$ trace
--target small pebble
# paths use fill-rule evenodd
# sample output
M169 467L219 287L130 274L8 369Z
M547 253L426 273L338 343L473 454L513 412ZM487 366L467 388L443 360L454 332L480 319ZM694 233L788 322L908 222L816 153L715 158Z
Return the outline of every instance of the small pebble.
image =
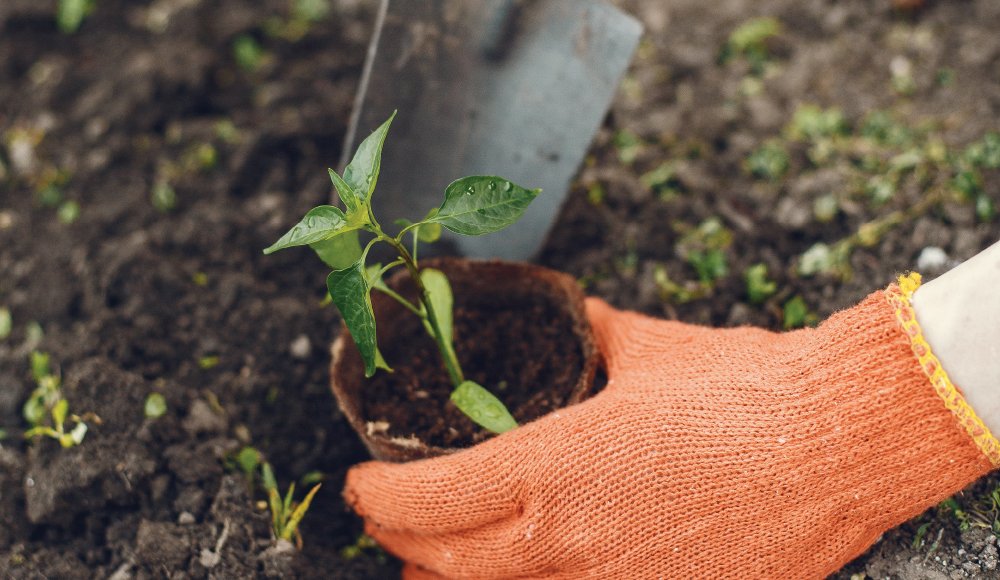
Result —
M195 523L196 519L194 515L189 512L185 511L178 516L178 523L182 525L190 525Z
M311 342L308 336L303 334L294 339L289 348L290 353L293 358L300 359L306 359L310 356L312 347L311 346Z
M933 246L928 246L923 249L917 259L916 266L917 271L929 273L939 273L946 269L949 263L949 258L947 254L943 249Z

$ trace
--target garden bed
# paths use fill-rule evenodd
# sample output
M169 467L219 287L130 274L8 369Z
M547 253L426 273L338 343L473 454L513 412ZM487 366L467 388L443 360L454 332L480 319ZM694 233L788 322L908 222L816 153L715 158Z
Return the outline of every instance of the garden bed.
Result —
M102 0L73 35L55 27L55 2L12 0L0 3L0 308L10 312L12 329L0 345L0 567L0 577L240 577L393 578L399 565L376 549L356 546L362 523L347 511L339 495L346 469L366 457L362 446L337 411L328 387L329 345L340 323L333 308L322 305L326 269L304 249L264 257L260 251L331 192L326 170L338 157L373 15L357 1L331 1L328 15L291 11L292 1ZM991 168L989 133L1000 130L1000 5L993 0L930 1L919 13L894 14L888 0L726 1L706 10L703 1L624 1L621 5L644 21L648 33L539 261L578 277L589 292L623 308L713 325L754 324L776 329L810 323L848 305L918 264L931 275L1000 238L1000 171ZM864 573L877 578L990 577L997 574L997 542L988 529L1000 516L990 496L1000 480L990 476L943 506L893 531L835 578ZM269 522L233 456L250 445L272 462L282 488L303 478L325 482L302 525L304 550L290 563L270 550ZM64 450L52 439L24 444L21 407L34 387L28 358L33 348L50 354L72 412L100 415L81 445ZM168 412L158 419L143 416L144 403L152 392L163 394ZM748 297L747 270L758 298Z

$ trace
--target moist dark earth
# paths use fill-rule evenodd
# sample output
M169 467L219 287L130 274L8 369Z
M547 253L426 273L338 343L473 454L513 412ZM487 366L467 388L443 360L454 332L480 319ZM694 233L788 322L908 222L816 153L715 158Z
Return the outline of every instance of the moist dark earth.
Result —
M465 378L483 386L500 399L517 422L523 424L592 394L597 382L593 380L593 365L588 367L576 322L584 317L582 299L573 300L554 283L534 280L522 271L491 270L488 262L480 270L450 269L448 262L438 263L425 259L420 262L422 268L438 268L447 275L454 294L453 320L454 348ZM359 389L363 420L384 427L385 435L405 439L415 434L426 445L441 448L468 447L492 435L477 425L448 400L453 387L441 363L437 347L419 319L384 294L372 297L376 320L392 321L392 327L380 326L380 349L394 373L377 373ZM402 270L386 283L408 300L415 301L418 293L408 273ZM353 357L355 373L362 374L360 357Z
M10 313L11 327L0 346L0 574L4 578L396 577L400 565L374 548L342 552L356 543L362 527L338 496L347 467L365 459L363 448L336 409L328 388L329 346L340 325L334 309L322 305L325 268L307 252L260 253L299 217L331 196L326 169L337 161L374 14L369 3L346 0L321 2L329 11L304 18L291 1L99 0L75 33L62 33L55 24L56 1L6 0L0 4L0 308ZM1000 238L1000 177L982 140L1000 129L1000 4L992 0L930 0L915 10L895 11L888 0L631 1L620 5L644 22L647 33L538 261L576 276L591 294L654 315L713 325L755 324L775 329L815 322L916 267L933 276ZM990 498L1000 481L993 475L886 536L834 578L998 578L997 503ZM295 554L274 550L262 495L232 463L232 453L252 444L273 464L281 486L319 472L324 483L302 525L303 549ZM80 445L64 450L50 438L26 444L21 408L34 387L28 356L33 349L49 353L72 413L101 416ZM732 43L733 31L766 16L777 25L760 44ZM744 272L761 263L774 287L752 300ZM844 250L836 268L802 258L817 242ZM837 117L819 128L795 116L810 104ZM152 392L163 394L168 412L153 420L142 409Z

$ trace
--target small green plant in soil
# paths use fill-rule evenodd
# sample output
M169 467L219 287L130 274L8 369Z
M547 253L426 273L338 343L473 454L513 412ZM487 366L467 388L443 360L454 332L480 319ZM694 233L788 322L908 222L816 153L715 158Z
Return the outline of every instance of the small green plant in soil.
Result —
M381 551L377 543L372 537L362 533L357 538L356 542L351 545L343 547L340 552L340 555L343 560L349 561L357 558L366 553L372 553L379 564L384 563L386 559L385 553Z
M0 340L6 339L11 334L13 326L12 316L9 309L5 307L0 307Z
M157 419L163 416L167 410L167 404L165 399L162 394L155 392L148 394L144 404L144 414L147 419Z
M372 288L385 293L421 319L428 334L434 339L453 388L450 399L463 412L483 428L499 433L516 427L516 422L502 403L484 387L466 379L456 355L452 340L452 292L447 277L440 271L429 268L419 269L418 243L434 242L440 236L442 227L461 235L475 236L496 232L516 222L540 190L529 190L497 176L470 176L453 181L446 189L443 203L417 222L398 220L401 230L394 236L386 233L373 213L371 201L380 169L382 147L394 114L362 142L342 176L329 169L329 175L346 209L325 205L311 209L301 221L264 252L268 254L286 248L309 245L333 270L327 278L328 293L339 310L364 362L366 378L372 376L378 368L392 371L377 348L376 325L370 295ZM400 266L408 270L417 288L418 301L414 303L388 288L382 280L387 271ZM366 263L369 250L377 243L388 244L398 257L386 265ZM375 237L362 249L358 239L358 231L367 231ZM412 236L412 248L408 249L404 242L406 233Z
M306 514L315 495L320 489L322 484L317 484L312 487L301 502L294 502L295 482L291 483L283 499L281 496L270 463L264 462L261 467L262 484L268 496L268 504L272 518L272 530L277 540L293 541L300 550L302 546L302 539L298 529L299 524Z
M57 24L60 30L66 34L71 34L77 31L85 18L95 7L95 0L59 0L56 17Z
M747 268L744 274L747 290L747 294L749 299L752 304L761 304L768 298L777 292L777 284L768 278L767 266L762 263L757 263Z
M784 304L783 311L783 325L786 330L814 324L818 321L817 315L810 311L802 296L797 295Z
M33 438L41 436L49 437L59 442L62 447L68 448L82 443L89 427L80 416L68 414L69 408L67 399L59 399L51 410L52 425L38 425L25 432L25 438ZM67 418L74 423L74 427L67 431Z
M69 413L69 403L62 395L60 378L51 372L49 354L34 351L31 355L31 370L37 386L23 406L22 414L31 426L24 434L24 438L31 439L42 436L54 439L64 448L72 447L83 442L88 430L87 420L99 424L101 419L92 413L87 413L81 416ZM71 421L74 425L72 429L66 429ZM46 422L51 418L51 423Z
M709 289L714 288L716 282L727 275L729 271L725 252L732 243L732 232L724 226L718 218L711 217L692 229L685 224L679 224L676 228L684 233L676 246L677 253L685 259L695 270L702 285Z
M766 142L747 157L745 165L748 172L755 176L771 180L777 180L784 176L789 167L789 155L783 144L779 141L773 139Z
M739 57L745 58L755 74L761 74L770 57L768 46L768 42L781 33L781 22L772 17L762 17L749 20L738 27L732 32L720 55L719 61L724 63Z

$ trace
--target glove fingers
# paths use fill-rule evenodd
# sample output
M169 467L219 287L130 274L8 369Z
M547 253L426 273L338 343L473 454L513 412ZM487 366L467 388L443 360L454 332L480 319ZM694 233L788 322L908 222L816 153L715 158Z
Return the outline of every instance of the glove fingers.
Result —
M521 516L513 516L504 520L487 524L478 528L453 533L435 534L424 534L379 528L366 524L366 532L376 540L383 548L405 561L416 570L414 578L473 578L484 580L537 575L540 567L527 556L526 544L531 543L531 534ZM535 552L546 553L541 545Z
M519 508L510 484L509 468L505 471L492 460L483 461L489 456L481 449L477 448L449 456L401 464L394 464L372 461L356 466L348 472L343 494L346 502L361 516L377 527L393 530L407 530L423 533L439 533L466 529L507 517Z

